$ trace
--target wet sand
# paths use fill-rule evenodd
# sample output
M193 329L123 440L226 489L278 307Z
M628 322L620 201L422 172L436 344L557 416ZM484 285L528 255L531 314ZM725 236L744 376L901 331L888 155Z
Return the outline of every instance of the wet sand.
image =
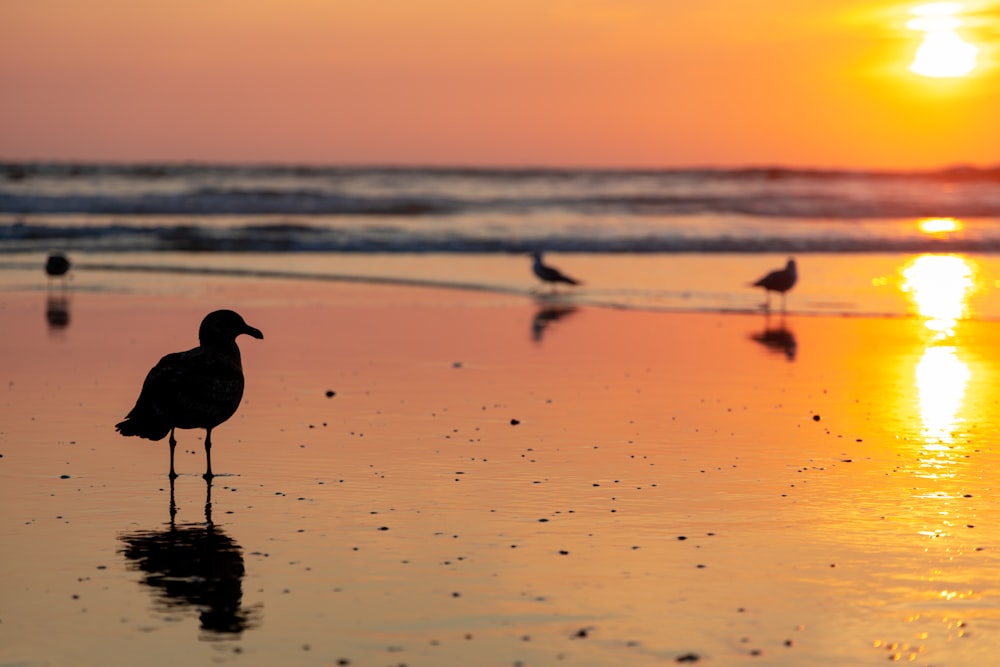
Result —
M998 322L967 322L947 341L933 342L921 320L640 312L573 306L564 299L386 286L179 275L170 277L129 277L129 290L16 289L0 293L2 393L0 410L0 665L660 665L664 664L875 665L890 659L933 665L990 665L1000 650L1000 569ZM203 432L180 431L173 495L167 477L167 444L120 437L112 428L133 404L145 373L164 353L192 347L201 316L218 307L232 307L265 333L265 340L240 339L248 385L239 413L213 433L214 484L204 483Z

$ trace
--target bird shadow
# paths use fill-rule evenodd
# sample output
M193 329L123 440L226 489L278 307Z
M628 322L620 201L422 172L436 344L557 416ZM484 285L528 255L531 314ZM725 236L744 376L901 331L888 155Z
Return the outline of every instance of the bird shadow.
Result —
M143 573L140 584L150 589L154 599L153 611L169 616L181 611L196 610L199 616L201 633L199 639L212 640L237 637L260 624L260 605L244 607L242 585L245 569L241 546L213 522L211 515L211 481L206 482L205 522L181 523L176 522L177 509L174 497L174 480L170 480L170 519L165 528L125 532L118 536L122 545L119 551L126 559L129 569Z
M537 301L539 307L531 321L531 337L534 342L541 343L553 324L570 316L577 312L577 306L561 303L557 299L539 297Z
M785 356L787 361L795 361L798 350L798 344L794 331L787 326L784 314L781 315L777 323L772 323L770 313L765 313L764 329L750 335L750 339L760 343L769 352Z

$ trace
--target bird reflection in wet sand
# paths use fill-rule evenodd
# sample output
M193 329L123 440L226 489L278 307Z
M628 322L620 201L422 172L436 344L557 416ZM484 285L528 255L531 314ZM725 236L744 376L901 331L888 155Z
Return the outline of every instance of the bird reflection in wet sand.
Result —
M765 346L769 351L784 355L788 361L794 361L797 354L797 341L793 331L787 327L783 315L775 326L771 324L769 313L765 317L765 326L762 332L751 334L751 339Z
M54 332L68 328L70 321L69 296L63 292L55 293L51 292L47 295L46 306L46 319L49 329Z
M542 302L538 310L532 320L531 328L533 341L537 343L541 342L549 327L554 323L576 312L576 307L563 304L547 304Z
M245 607L242 602L242 583L245 571L241 546L213 523L211 516L211 482L206 482L205 523L175 523L174 482L170 480L170 521L166 528L129 532L118 536L123 545L120 551L129 562L130 569L144 573L141 583L154 591L154 610L167 615L190 608L198 611L203 640L238 636L244 631L255 627L259 621L259 606Z

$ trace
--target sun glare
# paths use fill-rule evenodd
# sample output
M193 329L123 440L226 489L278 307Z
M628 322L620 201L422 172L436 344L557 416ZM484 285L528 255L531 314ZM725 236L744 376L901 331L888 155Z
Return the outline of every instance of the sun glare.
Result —
M909 69L916 74L927 77L940 78L954 78L968 75L976 66L976 60L979 48L965 41L956 31L963 23L957 16L964 8L962 4L953 2L935 2L914 7L910 12L916 17L907 22L907 27L913 30L925 33L922 41L915 54Z
M912 299L917 313L924 318L927 328L933 332L936 339L944 339L954 335L957 322L967 315L969 298L975 287L975 266L966 258L955 255L923 255L916 258L901 270L903 281L902 290Z
M962 230L962 223L954 218L928 218L919 221L918 226L921 232L930 235L941 235L956 232Z

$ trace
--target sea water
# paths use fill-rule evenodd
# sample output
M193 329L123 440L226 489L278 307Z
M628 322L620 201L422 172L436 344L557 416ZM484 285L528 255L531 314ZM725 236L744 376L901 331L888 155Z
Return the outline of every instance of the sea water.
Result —
M0 265L22 267L51 249L70 253L78 271L160 272L174 271L276 276L301 280L358 280L520 293L537 291L526 254L546 250L552 263L586 284L563 295L581 305L674 310L745 311L761 307L765 295L747 285L798 255L800 278L787 306L805 314L904 315L912 312L905 275L923 255L961 256L976 302L969 315L1000 318L1000 306L991 295L1000 279L1000 168L955 168L925 172L826 171L785 169L613 170L263 166L0 163ZM963 280L938 268L938 282Z

